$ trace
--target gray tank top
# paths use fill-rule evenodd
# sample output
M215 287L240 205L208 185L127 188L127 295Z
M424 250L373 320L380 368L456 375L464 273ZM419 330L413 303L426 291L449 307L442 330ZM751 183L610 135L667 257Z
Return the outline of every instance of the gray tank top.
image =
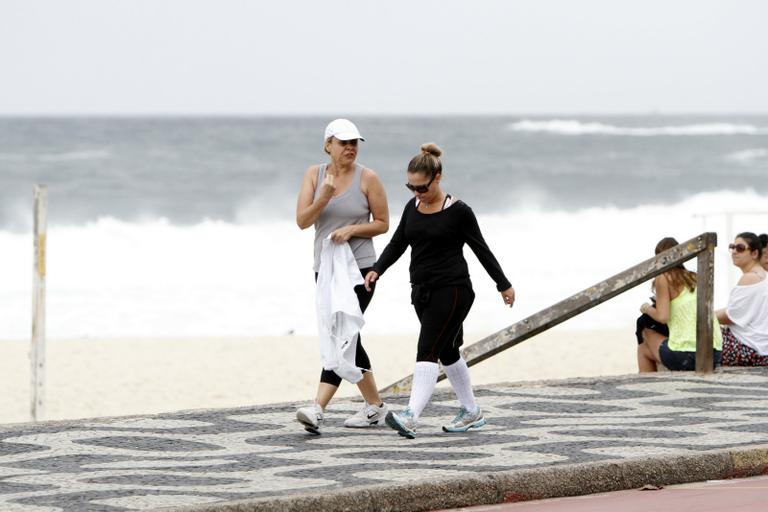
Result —
M331 199L315 222L314 259L314 271L318 272L320 264L320 255L323 241L335 230L342 227L355 224L366 224L370 222L371 214L367 198L360 189L361 178L363 167L356 164L352 183L344 193ZM359 268L372 267L376 260L376 256L372 239L354 237L349 240L349 244L354 255ZM319 169L315 191L314 200L318 197L325 176L327 164L322 164Z

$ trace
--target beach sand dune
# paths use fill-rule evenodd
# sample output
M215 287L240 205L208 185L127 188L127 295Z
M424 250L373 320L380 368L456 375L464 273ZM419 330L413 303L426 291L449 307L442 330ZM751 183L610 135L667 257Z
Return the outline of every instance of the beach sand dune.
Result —
M283 336L277 337L228 338L55 339L47 341L46 419L68 419L166 412L187 409L230 407L313 399L320 371L319 347L316 337ZM572 331L556 327L471 368L473 384L623 374L636 372L633 326L620 330ZM0 381L3 391L0 395L0 424L30 421L29 341L0 341ZM363 335L364 344L373 362L376 378L380 388L412 373L415 356L416 336L367 336ZM344 382L338 396L352 396L358 394L354 385ZM468 343L482 336L467 336Z

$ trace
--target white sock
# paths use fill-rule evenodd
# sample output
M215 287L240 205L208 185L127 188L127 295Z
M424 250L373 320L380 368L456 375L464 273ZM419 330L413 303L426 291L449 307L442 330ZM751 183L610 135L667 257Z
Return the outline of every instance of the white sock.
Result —
M410 397L408 406L411 410L413 414L414 420L417 420L429 401L436 385L439 369L438 364L426 361L418 361L415 366Z
M462 406L468 411L475 411L476 405L468 367L464 359L460 358L456 363L448 366L444 366L444 370L457 397Z

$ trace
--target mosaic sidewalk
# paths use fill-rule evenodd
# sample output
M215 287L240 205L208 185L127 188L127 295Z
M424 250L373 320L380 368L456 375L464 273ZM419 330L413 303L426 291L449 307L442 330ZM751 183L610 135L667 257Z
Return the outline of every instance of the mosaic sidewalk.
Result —
M227 502L308 495L355 488L466 477L518 470L532 470L577 464L696 454L716 450L768 445L768 369L737 369L707 377L666 373L652 375L478 386L477 394L489 423L483 429L464 434L443 434L439 425L452 418L458 407L451 391L439 391L424 414L415 440L404 439L386 427L361 430L342 428L343 420L360 408L360 402L338 401L329 408L322 436L309 435L294 421L295 403L244 408L192 411L138 417L0 426L0 511L118 511L191 506ZM390 407L398 411L408 401L404 396L388 400Z

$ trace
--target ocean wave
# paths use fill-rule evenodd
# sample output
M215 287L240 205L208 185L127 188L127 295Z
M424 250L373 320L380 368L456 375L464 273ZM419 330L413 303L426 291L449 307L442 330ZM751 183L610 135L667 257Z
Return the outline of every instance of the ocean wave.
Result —
M28 159L28 156L24 154L14 153L0 153L0 162L22 162Z
M107 150L90 150L72 151L66 152L35 155L34 158L40 161L49 162L84 161L93 160L102 160L111 158L112 156L111 152Z
M312 262L313 229L299 230L292 221L269 220L239 223L211 221L179 226L162 217L132 222L104 218L81 225L48 224L47 294L50 306L47 331L51 338L90 336L228 336L279 335L291 331L305 336L316 332ZM494 285L470 250L465 251L477 295L475 306L464 327L467 332L492 333L650 257L659 238L672 235L682 242L704 231L718 232L715 304L722 307L733 284L733 267L728 259L727 244L736 231L768 232L768 213L763 196L752 190L705 192L673 204L656 204L630 208L597 207L575 211L532 209L478 216L483 234L516 289L519 299L511 313L504 314ZM0 271L0 338L20 338L29 334L32 247L29 232L16 233L0 229L0 242L4 259ZM408 254L384 276L366 318L366 332L373 334L414 334L419 330L409 302ZM568 322L568 328L622 327L633 323L638 305L647 299L648 285L642 286ZM394 231L373 239L379 255Z
M708 123L673 126L645 127L624 127L595 122L586 122L575 120L523 120L507 125L512 131L538 133L549 133L563 135L603 135L649 137L656 136L702 136L725 135L759 135L768 134L768 127L760 127L749 124L715 123Z
M734 152L725 156L725 159L731 161L746 165L755 162L755 161L768 160L768 149L764 148L753 148Z

